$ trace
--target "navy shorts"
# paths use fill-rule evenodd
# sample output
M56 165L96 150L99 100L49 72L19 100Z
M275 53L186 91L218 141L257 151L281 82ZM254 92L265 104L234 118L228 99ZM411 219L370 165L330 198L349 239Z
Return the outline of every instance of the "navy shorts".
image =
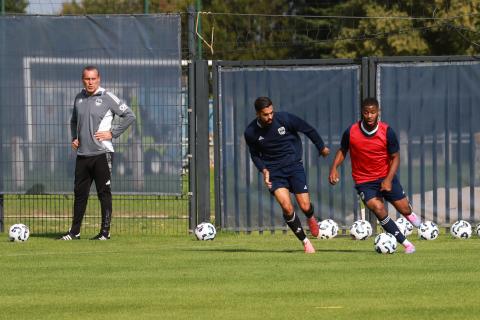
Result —
M305 172L302 162L295 163L297 164L286 167L275 169L269 169L270 175L270 180L273 186L268 190L273 194L276 189L281 188L287 188L290 192L295 194L306 193L308 192L308 189Z
M383 198L390 202L400 200L406 197L405 193L399 181L395 175L392 181L392 188L390 192L384 191L380 191L381 183L384 179L384 178L369 182L354 185L357 191L357 192L365 203L371 199L375 197Z

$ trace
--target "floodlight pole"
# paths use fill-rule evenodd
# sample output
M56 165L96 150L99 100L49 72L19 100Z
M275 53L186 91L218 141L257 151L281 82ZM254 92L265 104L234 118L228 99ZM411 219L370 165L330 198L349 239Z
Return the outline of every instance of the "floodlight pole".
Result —
M144 14L148 14L149 12L149 0L144 0Z
M202 31L201 14L198 13L201 12L202 8L202 1L200 0L196 0L196 10L198 17L197 24L197 30L200 35ZM197 38L197 58L198 60L202 60L202 41L198 36Z

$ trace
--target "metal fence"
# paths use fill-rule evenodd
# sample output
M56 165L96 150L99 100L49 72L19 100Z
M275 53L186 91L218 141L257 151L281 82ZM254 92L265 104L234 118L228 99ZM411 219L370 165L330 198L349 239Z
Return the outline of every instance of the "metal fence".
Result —
M278 228L285 228L280 209L264 186L262 176L251 161L243 136L244 129L255 117L253 102L257 96L269 96L272 100L276 110L291 112L305 119L318 130L326 144L334 149L339 145L343 128L357 119L361 92L361 61L345 60L325 60L238 63L234 62L219 62L215 67L217 95L216 108L217 112L216 169L217 220L221 221L222 228L239 231L266 230L273 231ZM344 225L357 216L357 199L349 179L339 186L340 192L329 187L327 180L329 160L321 158L312 143L304 137L304 162L311 195L318 216L322 218L334 218ZM348 175L348 169L342 167L342 175Z
M426 219L435 221L440 224L448 225L462 218L473 223L480 221L480 210L478 203L480 196L479 180L480 150L480 93L475 85L480 76L480 61L466 57L413 57L411 58L393 58L371 59L371 73L375 72L375 83L372 87L383 106L382 117L395 128L400 139L402 157L401 161L400 178L416 211Z
M316 128L333 152L327 160L317 158L315 147L304 137L304 164L312 198L320 218L333 218L346 229L357 217L358 203L350 176L349 158L341 168L342 183L334 187L329 186L327 181L329 166L339 145L341 135L348 125L359 119L359 104L362 97L377 96L381 104L381 117L395 129L401 144L401 166L398 174L415 211L424 218L446 226L458 219L466 219L473 223L480 221L480 214L477 202L480 198L479 179L480 153L479 112L480 96L475 86L480 74L479 61L465 57L408 57L404 58L365 58L360 61L323 60L307 61L218 62L215 66L216 128L216 223L229 230L244 231L285 229L280 208L264 187L262 178L252 163L242 133L254 116L253 102L257 96L271 96L276 110L291 112L305 119ZM395 215L393 207L389 206L390 214Z
M150 15L146 16L87 16L78 17L30 16L0 16L0 136L1 140L0 171L0 208L6 225L20 221L28 224L34 233L63 232L69 227L72 213L73 179L75 155L70 146L69 122L75 95L82 89L81 72L85 65L99 66L102 80L101 85L126 101L137 117L137 122L114 142L115 152L112 181L114 216L112 227L115 232L142 233L185 233L188 229L188 179L185 171L187 148L187 84L182 76L179 15ZM93 185L82 232L91 233L98 231L100 210Z
M128 233L185 233L201 220L210 219L209 121L208 104L210 94L207 62L196 60L188 64L188 70L182 70L180 17L176 15L90 16L84 17L0 16L0 221L7 225L18 222L28 223L34 233L64 232L70 224L73 200L73 172L75 155L70 148L69 122L74 95L82 88L80 77L83 66L94 63L101 69L102 85L124 99L137 115L136 124L114 142L116 149L113 172L114 210L113 231ZM243 137L244 128L256 116L252 104L256 97L263 95L271 97L277 110L289 111L300 116L316 127L333 152L338 148L343 130L351 123L359 119L359 103L362 97L377 96L381 102L382 118L396 130L401 144L400 179L416 211L425 218L446 225L461 218L477 223L480 219L478 210L480 165L479 94L474 85L480 74L479 61L466 57L406 57L402 58L366 58L359 60L317 60L213 62L213 73L215 169L215 223L223 229L241 231L286 230L278 205L263 186L262 178L251 162ZM326 159L319 158L313 145L304 137L304 162L314 203L320 218L334 218L345 228L358 218L358 202L347 163L341 167L342 182L334 187L328 186L327 177L333 155ZM100 209L93 186L82 233L97 232L100 217ZM189 14L189 52L195 52L194 16Z

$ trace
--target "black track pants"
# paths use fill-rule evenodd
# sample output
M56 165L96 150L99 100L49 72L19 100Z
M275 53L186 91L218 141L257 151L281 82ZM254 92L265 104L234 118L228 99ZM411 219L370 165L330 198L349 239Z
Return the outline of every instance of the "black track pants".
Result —
M110 183L111 179L111 168L113 157L113 152L94 156L77 156L76 160L75 175L74 199L73 218L71 230L71 234L79 234L83 218L85 213L92 181L95 181L98 196L101 206L102 221L100 232L109 233L112 214L112 202L111 187Z

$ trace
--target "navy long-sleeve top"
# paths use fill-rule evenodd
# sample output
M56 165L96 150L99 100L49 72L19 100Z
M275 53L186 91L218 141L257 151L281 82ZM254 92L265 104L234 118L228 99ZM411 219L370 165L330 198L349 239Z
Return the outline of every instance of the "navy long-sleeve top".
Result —
M320 152L324 149L325 145L322 139L318 133L312 126L302 119L292 114L285 112L275 112L273 116L273 120L270 125L262 127L256 118L247 127L244 133L244 136L250 152L251 158L258 170L261 171L266 168L269 170L288 166L294 163L301 161L303 152L302 147L302 142L297 132L301 132L308 137Z

